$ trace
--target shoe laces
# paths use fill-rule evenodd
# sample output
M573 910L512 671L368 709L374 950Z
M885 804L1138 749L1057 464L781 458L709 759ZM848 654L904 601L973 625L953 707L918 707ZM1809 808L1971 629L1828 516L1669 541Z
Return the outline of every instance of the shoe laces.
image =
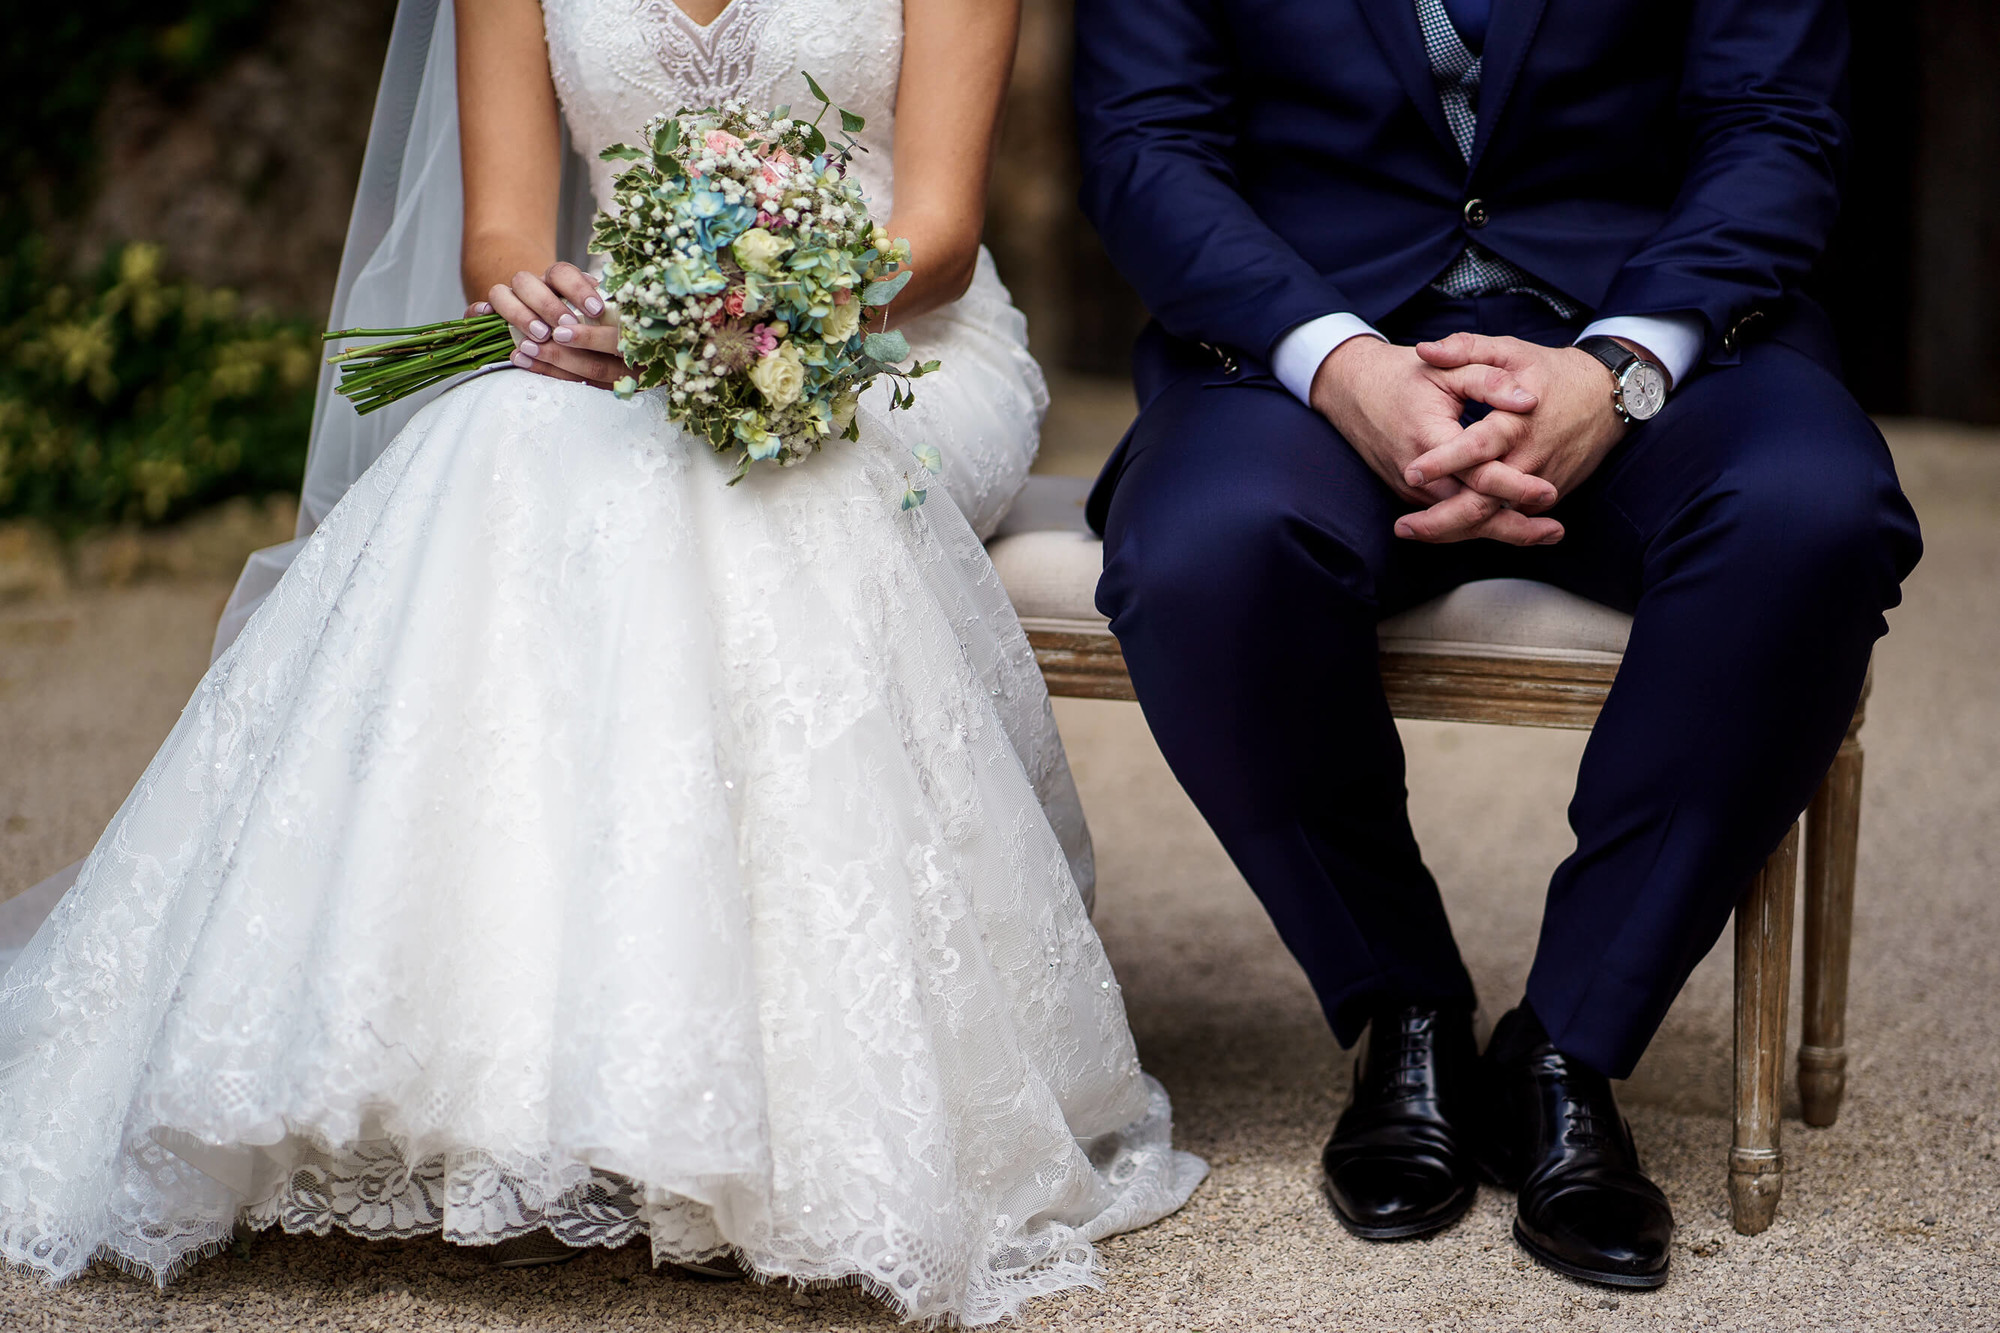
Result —
M1579 1069L1558 1052L1550 1050L1541 1060L1544 1073L1559 1080L1562 1091L1558 1109L1562 1127L1562 1141L1569 1147L1587 1150L1614 1151L1620 1146L1619 1127L1615 1110L1609 1110L1610 1100L1607 1086L1602 1097L1586 1097L1577 1085L1598 1082L1597 1077L1589 1071Z
M1409 1092L1419 1092L1427 1088L1431 1081L1430 1072L1434 1057L1434 1021L1427 1016L1416 1019L1400 1019L1394 1026L1394 1051L1385 1050L1377 1043L1389 1033L1371 1033L1371 1060L1373 1080L1380 1085Z
M1564 1143L1571 1147L1589 1150L1611 1150L1617 1145L1615 1131L1594 1108L1582 1101L1566 1097L1562 1105Z

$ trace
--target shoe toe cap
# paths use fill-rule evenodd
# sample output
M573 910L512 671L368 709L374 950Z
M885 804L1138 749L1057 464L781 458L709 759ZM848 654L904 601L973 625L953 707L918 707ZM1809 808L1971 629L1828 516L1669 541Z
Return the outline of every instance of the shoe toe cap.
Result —
M1417 1226L1448 1214L1459 1204L1465 1185L1439 1164L1416 1161L1364 1159L1334 1165L1327 1171L1327 1189L1335 1205L1349 1222L1362 1228L1383 1230Z
M1648 1277L1663 1273L1668 1264L1673 1227L1671 1212L1664 1199L1642 1191L1602 1186L1570 1189L1540 1202L1536 1208L1523 1210L1522 1221L1539 1242L1558 1257L1578 1267L1623 1277Z

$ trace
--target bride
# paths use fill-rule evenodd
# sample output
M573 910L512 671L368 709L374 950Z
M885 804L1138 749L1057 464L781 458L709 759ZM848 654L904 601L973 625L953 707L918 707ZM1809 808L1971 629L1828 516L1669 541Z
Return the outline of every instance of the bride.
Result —
M739 1266L762 1278L861 1282L906 1317L990 1323L1035 1294L1094 1282L1094 1240L1179 1208L1206 1168L1170 1147L1167 1097L1140 1070L1115 981L1087 918L1088 838L1032 656L980 545L1026 477L1044 393L1017 315L977 240L1017 13L1005 0L494 0L474 7L405 0L388 66L334 316L347 323L434 320L458 283L520 330L519 366L465 382L380 431L322 390L299 541L253 560L220 634L225 645L175 728L53 912L0 983L0 1257L64 1280L100 1258L164 1282L248 1226L584 1247L646 1236L656 1261ZM654 393L623 402L600 387L623 372L594 287L558 248L610 169L566 150L627 138L652 114L734 98L766 106L793 100L804 70L870 123L863 184L918 263L891 316L944 372L919 385L917 410L890 414L881 388L863 402L861 440L727 487L728 462L676 432ZM949 461L944 486L920 510L898 510L911 446L935 442Z

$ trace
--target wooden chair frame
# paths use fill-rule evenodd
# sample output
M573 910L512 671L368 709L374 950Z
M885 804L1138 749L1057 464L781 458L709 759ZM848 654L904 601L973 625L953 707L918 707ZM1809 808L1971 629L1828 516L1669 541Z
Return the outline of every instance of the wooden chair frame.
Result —
M1796 822L1748 888L1736 911L1733 1142L1728 1157L1728 1185L1735 1231L1754 1235L1771 1225L1783 1190L1781 1111L1800 830ZM1805 1124L1822 1128L1836 1123L1846 1082L1845 1027L1862 766L1859 738L1867 689L1833 764L1805 814L1804 991L1798 1085ZM1587 730L1594 724L1616 674L1616 663L1533 656L1384 651L1380 662L1391 710L1398 718ZM1073 621L1022 618L1051 695L1126 701L1135 699L1120 647L1111 632Z

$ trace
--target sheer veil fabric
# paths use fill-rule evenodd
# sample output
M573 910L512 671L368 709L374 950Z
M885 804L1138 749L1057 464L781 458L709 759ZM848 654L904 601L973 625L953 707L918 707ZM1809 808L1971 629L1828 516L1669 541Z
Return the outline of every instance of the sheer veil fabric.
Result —
M542 1227L579 1246L646 1238L660 1260L736 1254L763 1276L864 1283L906 1317L979 1324L1005 1317L1033 1294L1096 1281L1095 1240L1178 1209L1206 1168L1173 1148L1167 1096L1140 1069L1113 974L1088 920L1089 840L1033 656L980 543L1025 478L1045 397L1018 315L986 261L962 302L907 326L918 354L945 362L909 413L864 398L861 442L728 488L726 463L680 435L652 394L631 400L506 369L455 387L396 422L356 421L322 389L299 542L272 555L183 716L51 914L0 981L0 1257L61 1281L101 1258L163 1281L249 1225L488 1243ZM737 0L706 30L665 0L549 0L549 53L570 131L580 143L627 136L653 111L724 86L751 101L782 101L803 67L870 122L869 190L887 212L901 0ZM449 6L407 2L399 16L335 312L336 324L416 322L456 313L458 208ZM909 448L936 441L951 461L928 505L899 512Z
M402 0L396 14L327 325L329 329L406 327L457 317L465 310L459 270L462 203L452 0ZM218 657L278 581L313 529L419 411L444 390L437 388L362 417L334 392L335 369L321 366L295 541L253 553L219 621L214 653ZM570 145L565 124L557 251L573 262L584 264L594 205L589 172Z

